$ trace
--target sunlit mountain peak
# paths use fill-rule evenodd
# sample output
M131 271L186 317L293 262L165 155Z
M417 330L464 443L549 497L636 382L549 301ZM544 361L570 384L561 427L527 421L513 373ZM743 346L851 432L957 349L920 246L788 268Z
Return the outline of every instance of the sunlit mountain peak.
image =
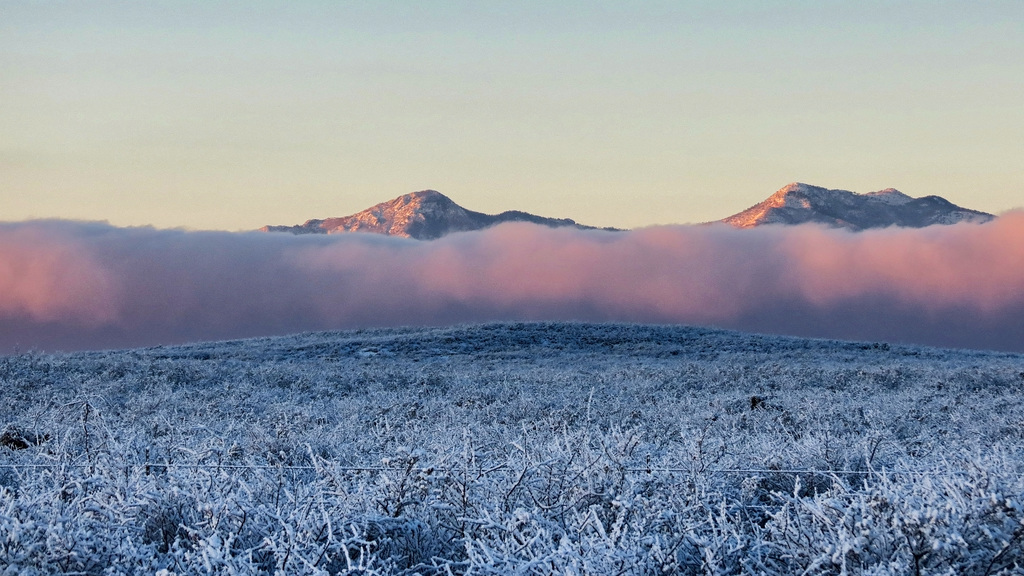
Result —
M553 227L568 226L583 229L593 229L567 218L548 218L518 211L508 211L492 215L465 209L440 192L433 190L424 190L403 195L349 216L307 220L303 225L287 226L264 226L261 230L267 232L288 232L296 234L331 234L353 232L364 232L426 240L433 240L451 233L478 230L506 222L527 222Z
M983 223L994 219L993 215L960 207L938 196L912 197L893 188L862 194L845 190L831 189L798 182L794 182L781 188L764 201L742 212L721 220L740 229L775 224L790 225L812 223L853 230L895 226L916 228L939 224L951 224L959 222Z

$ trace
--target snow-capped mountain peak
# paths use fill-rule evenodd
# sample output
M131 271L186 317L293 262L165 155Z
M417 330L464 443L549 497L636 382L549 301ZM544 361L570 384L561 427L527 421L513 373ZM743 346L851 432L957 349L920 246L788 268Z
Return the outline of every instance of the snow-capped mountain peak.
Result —
M872 197L877 200L893 205L904 205L914 200L915 199L893 188L889 188L879 191L866 193L864 196Z
M296 234L329 234L351 232L365 232L427 240L435 239L454 232L478 230L505 222L522 221L554 227L569 226L585 229L594 227L581 225L570 219L547 218L519 211L507 211L494 216L465 209L440 192L433 190L424 190L404 195L349 216L309 220L302 225L290 226L265 226L260 230L268 232L290 232Z
M892 188L861 194L845 190L829 189L798 182L794 182L780 189L764 201L744 211L721 220L740 229L772 224L790 224L815 223L854 230L894 226L905 227L921 227L937 224L949 224L959 222L987 222L995 217L990 214L962 208L938 196L912 197Z

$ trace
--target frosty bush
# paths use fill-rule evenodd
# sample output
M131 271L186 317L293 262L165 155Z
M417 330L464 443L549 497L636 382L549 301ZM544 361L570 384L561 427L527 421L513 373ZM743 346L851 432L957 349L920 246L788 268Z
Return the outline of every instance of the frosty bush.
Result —
M1022 465L1024 363L1020 356L763 337L677 327L510 324L436 330L379 330L103 353L17 356L0 360L0 385L9 401L0 407L0 428L21 441L0 447L0 574L649 574L1009 574L1021 572L1024 543Z
M808 498L778 496L784 507L774 514L768 528L767 538L779 549L775 554L784 568L808 574L855 573L874 574L1011 574L1021 571L1024 540L1024 512L1020 500L1024 487L1020 476L1006 460L959 462L936 472L896 475L879 474L870 476L863 486L855 488L836 481L831 491Z

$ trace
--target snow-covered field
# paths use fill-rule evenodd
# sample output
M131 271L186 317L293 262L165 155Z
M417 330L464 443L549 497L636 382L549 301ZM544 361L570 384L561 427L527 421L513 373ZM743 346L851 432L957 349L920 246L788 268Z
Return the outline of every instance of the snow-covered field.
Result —
M466 574L1011 574L1024 569L1024 355L758 336L686 327L560 324L487 324L443 329L386 329L69 355L28 354L0 359L0 574L248 574Z

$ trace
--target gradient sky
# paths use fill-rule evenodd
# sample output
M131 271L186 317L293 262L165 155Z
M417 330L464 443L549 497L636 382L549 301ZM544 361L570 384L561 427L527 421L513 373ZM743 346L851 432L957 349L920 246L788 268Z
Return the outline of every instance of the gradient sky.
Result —
M935 193L967 207L998 213L1024 204L1024 1L569 2L375 2L22 2L0 2L0 220L47 218L106 220L113 224L236 230L349 214L404 193L431 187L466 207L487 212L517 209L604 226L631 227L712 220L743 210L793 180L863 192L894 187L916 197Z

